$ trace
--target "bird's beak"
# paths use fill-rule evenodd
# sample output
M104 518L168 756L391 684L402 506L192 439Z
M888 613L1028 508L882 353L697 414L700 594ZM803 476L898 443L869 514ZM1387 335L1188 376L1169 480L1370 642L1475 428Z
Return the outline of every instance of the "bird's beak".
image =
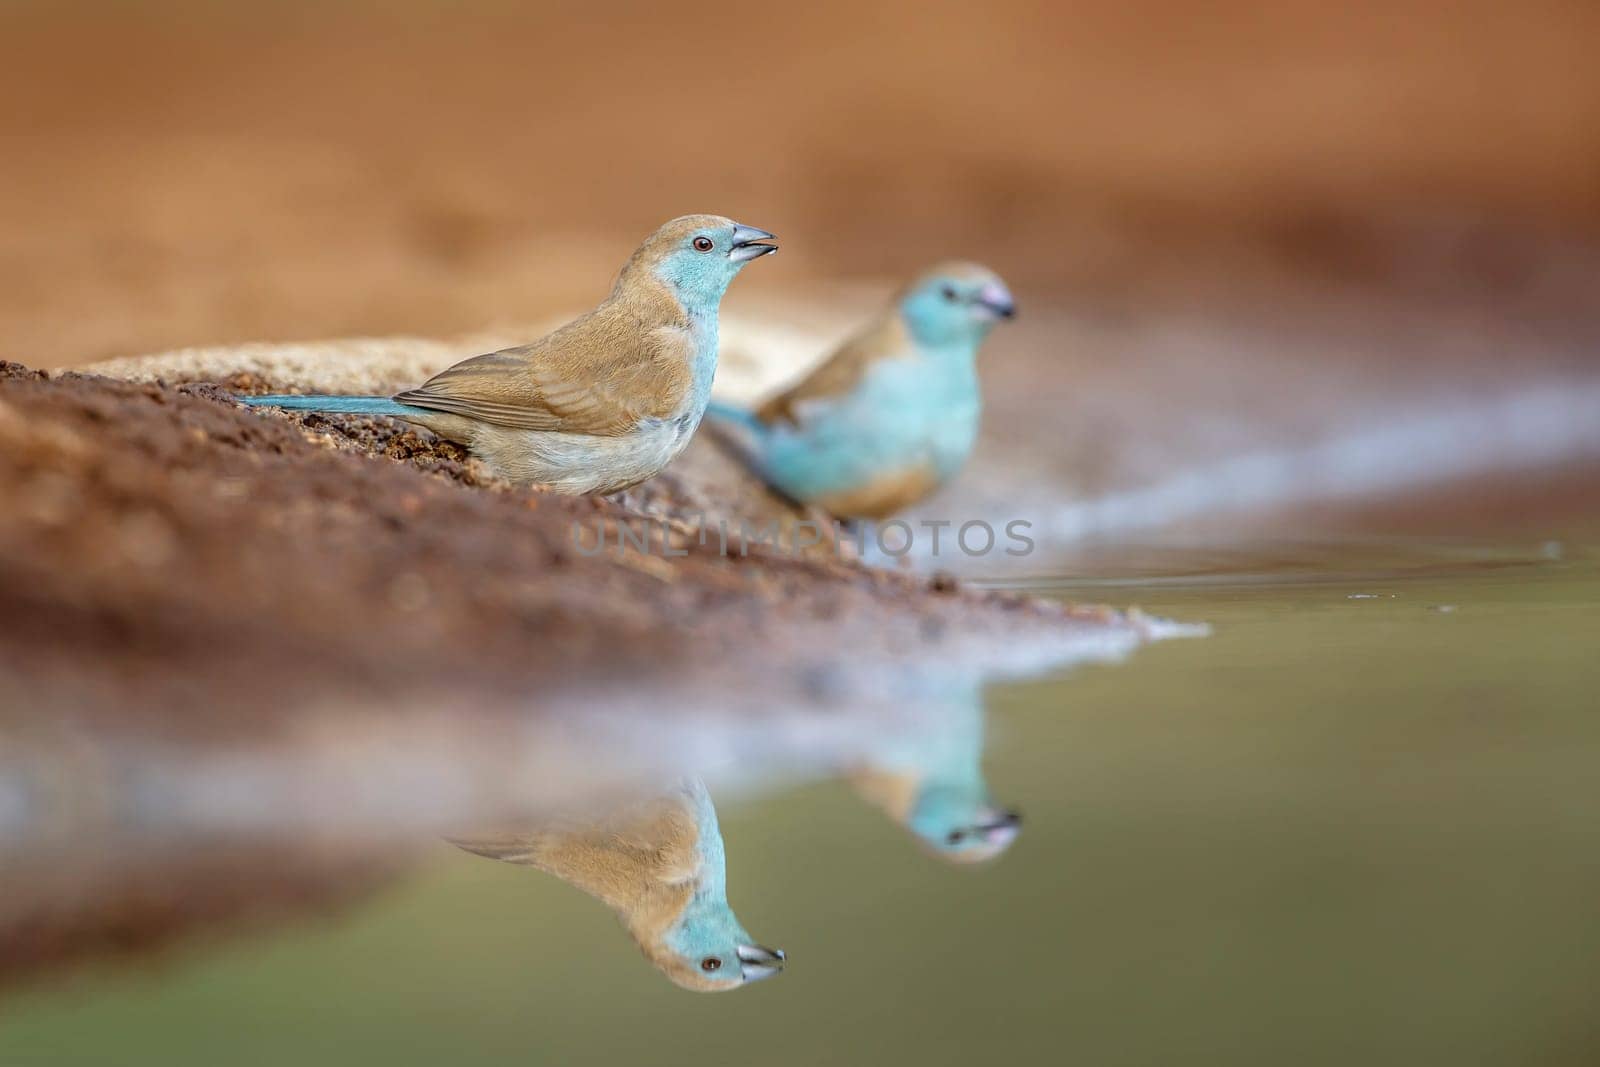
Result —
M728 254L730 260L737 263L743 263L776 251L778 245L758 243L775 238L774 234L757 228L736 224L734 228L732 246Z
M1012 318L1016 312L1014 300L1005 286L997 282L991 282L984 285L977 295L973 306L980 316L991 320Z
M772 950L758 945L738 945L737 954L741 964L742 977L745 982L753 982L781 973L786 956L782 950Z

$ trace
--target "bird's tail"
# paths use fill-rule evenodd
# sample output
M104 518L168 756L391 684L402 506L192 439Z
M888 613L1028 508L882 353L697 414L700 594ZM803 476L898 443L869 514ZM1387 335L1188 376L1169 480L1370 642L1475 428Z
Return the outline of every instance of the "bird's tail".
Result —
M722 428L736 431L738 435L752 435L758 438L766 435L767 427L752 412L732 404L712 400L707 404L706 415Z
M425 414L426 410L398 403L389 397L369 396L299 395L262 395L258 396L239 396L239 400L249 406L269 406L292 410L398 416Z
M746 466L758 477L766 479L765 467L766 455L771 437L771 428L750 411L739 406L713 400L708 403L706 413L711 436L735 458Z

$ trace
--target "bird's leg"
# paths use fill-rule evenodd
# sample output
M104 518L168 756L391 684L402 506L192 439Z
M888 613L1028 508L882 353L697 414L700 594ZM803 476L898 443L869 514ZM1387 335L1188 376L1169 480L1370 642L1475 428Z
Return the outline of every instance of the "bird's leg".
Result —
M864 543L867 532L860 520L849 518L837 518L815 505L807 507L808 518L818 517L826 524L824 528L834 534L833 540L839 559L851 562L858 562L861 557L860 545Z

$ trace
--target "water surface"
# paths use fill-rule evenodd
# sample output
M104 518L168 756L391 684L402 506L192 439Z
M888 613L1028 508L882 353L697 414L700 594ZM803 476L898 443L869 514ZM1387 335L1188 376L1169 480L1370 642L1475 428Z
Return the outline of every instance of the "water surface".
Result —
M347 915L181 951L156 965L107 969L13 996L0 1011L0 1064L11 1065L362 1062L393 1064L820 1062L959 1064L1023 1059L1101 1064L1593 1063L1600 1049L1592 1002L1600 981L1600 696L1600 565L1584 541L1519 544L1425 543L1287 544L1155 552L1141 579L1050 577L1039 589L1213 624L1206 640L1163 642L1124 662L1085 665L1050 679L990 686L984 701L984 776L996 799L1025 812L1022 836L997 860L968 866L943 863L845 781L786 782L774 791L713 779L727 848L730 898L748 927L790 952L785 975L716 998L681 992L654 974L603 907L550 877L436 846L422 872Z

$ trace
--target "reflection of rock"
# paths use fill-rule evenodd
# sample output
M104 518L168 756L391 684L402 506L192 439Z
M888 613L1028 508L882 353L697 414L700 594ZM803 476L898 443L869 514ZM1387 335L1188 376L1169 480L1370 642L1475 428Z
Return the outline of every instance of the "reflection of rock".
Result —
M202 843L129 842L128 848L59 849L21 858L0 849L3 889L0 893L0 988L79 961L145 957L195 933L251 929L298 914L330 911L352 905L399 876L406 865L406 852L377 847L326 847L309 840L258 840L246 842L210 839Z
M981 767L984 748L984 708L977 683L951 686L919 707L918 728L887 740L851 775L858 792L914 835L931 854L951 862L968 863L993 859L1005 851L1020 833L1021 815L996 803L991 796Z
M454 836L454 844L479 855L538 868L568 882L611 907L653 965L674 983L697 992L725 991L780 972L784 953L756 945L727 902L724 847L714 807L702 783L690 781L662 797L599 814L550 824L538 830L477 833Z

